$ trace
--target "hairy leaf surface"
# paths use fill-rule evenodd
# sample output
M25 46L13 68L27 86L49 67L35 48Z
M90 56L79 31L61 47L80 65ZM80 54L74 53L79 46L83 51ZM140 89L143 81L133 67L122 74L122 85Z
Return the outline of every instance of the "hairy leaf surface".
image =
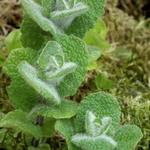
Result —
M71 141L76 145L84 150L113 150L115 148L116 144L111 138L106 136L107 135L103 135L96 137L92 137L82 134L78 134L74 136L73 137Z
M63 50L65 57L65 61L68 62L72 62L76 64L77 66L76 71L66 76L62 82L60 84L58 88L61 96L69 96L74 95L81 84L84 80L85 76L87 70L88 58L84 42L78 38L74 36L69 36L61 34L60 34L55 37L57 42L60 43L63 48Z
M25 61L22 61L18 66L18 70L22 77L28 84L29 85L49 102L51 102L55 104L60 104L61 101L56 89L55 88L53 85L48 84L42 80L38 77L38 72L36 68L35 68L31 65Z
M98 18L102 16L104 12L104 6L105 0L77 0L78 2L82 2L86 4L89 8L89 9L85 14L81 16L76 18L73 22L72 24L67 31L68 34L73 34L79 37L83 37L86 31L87 31L91 28L92 28Z
M84 124L85 116L87 111L91 111L94 112L97 117L102 119L104 117L111 117L112 119L112 123L116 123L119 124L120 120L120 116L121 112L120 111L120 107L116 99L112 96L103 92L96 92L98 93L91 94L83 99L83 101L81 101L75 121L76 122L75 125L78 133L84 131Z
M32 0L22 0L22 4L26 14L28 14L28 16L40 26L40 28L47 32L49 32L53 34L53 35L57 33L60 33L59 29L57 27L52 21L43 15L44 10L42 6L36 3Z
M62 66L64 62L64 58L63 49L60 44L55 41L49 41L43 49L37 61L38 64L41 69L46 70L49 66L51 62L52 64L52 57L54 57L56 61L55 63L59 63L57 64L53 64L58 66L52 66L51 64L51 67L56 67L54 68Z
M63 100L60 105L56 106L52 106L40 105L34 107L30 113L31 116L41 115L45 117L59 119L71 118L72 117L77 113L78 104L72 101L67 100Z
M31 19L26 15L25 14L23 21L21 25L21 34L22 32L21 39L22 43L24 47L28 47L32 48L36 50L38 50L43 47L43 46L45 43L46 42L52 37L45 32Z
M17 49L12 51L9 56L4 67L5 72L8 74L11 79L11 84L9 88L8 86L8 94L12 103L15 108L24 109L22 110L28 111L37 103L38 99L39 96L37 94L23 79L19 73L18 70L18 63L19 65L21 61L25 60L32 64L34 63L37 57L37 52L31 49L30 49L20 48L22 49Z
M142 133L140 129L141 128L136 127L138 126L132 125L126 125L124 126L119 128L117 132L115 134L114 138L117 142L118 144L116 149L114 150L133 150L142 137Z

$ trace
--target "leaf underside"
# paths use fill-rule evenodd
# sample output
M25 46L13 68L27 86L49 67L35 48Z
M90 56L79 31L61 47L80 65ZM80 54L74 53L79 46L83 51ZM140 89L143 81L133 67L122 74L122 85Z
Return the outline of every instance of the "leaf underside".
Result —
M74 137L72 140L73 143L76 144L76 145L84 150L114 150L114 146L103 138L99 137L88 137L85 135L80 135L78 136L79 135L75 136ZM78 139L75 139L76 138Z

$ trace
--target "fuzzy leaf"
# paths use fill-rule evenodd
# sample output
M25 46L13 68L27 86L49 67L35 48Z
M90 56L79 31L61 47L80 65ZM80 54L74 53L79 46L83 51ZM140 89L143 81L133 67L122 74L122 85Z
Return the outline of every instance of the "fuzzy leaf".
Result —
M31 120L29 120L26 113L22 111L18 110L10 112L3 117L0 121L0 127L8 128L12 128L18 131L18 130L31 135L35 137L41 137L42 133L40 128L34 125Z
M143 136L141 131L137 126L133 125L126 125L124 126L119 128L115 134L114 138L117 142L118 144L116 149L114 150L133 150L142 137Z
M35 106L31 112L30 113L31 116L34 116L41 115L45 117L59 119L71 118L72 117L77 113L77 109L78 107L77 103L76 103L72 101L67 100L63 100L60 105L56 106L49 106L41 105Z
M64 79L60 84L58 88L59 88L59 92L61 95L62 96L69 96L74 95L81 84L84 80L85 76L87 70L86 70L88 62L88 58L87 53L85 48L85 44L78 38L74 36L69 36L61 34L62 35L58 35L55 37L57 42L60 43L63 48L63 50L65 57L65 61L68 62L72 62L76 64L77 64L77 66L76 71L66 76Z
M91 28L92 28L98 18L102 16L104 12L104 6L105 0L80 0L80 2L82 2L86 4L89 8L89 9L85 14L81 16L76 18L72 23L68 30L67 31L68 34L73 34L79 37L83 37L86 31L87 31ZM79 0L78 1L79 3Z
M59 9L55 11L54 10L51 14L51 18L57 26L60 26L58 27L64 30L68 29L68 28L71 24L73 20L77 17L83 15L81 14L85 14L88 10L89 9L87 5L81 2L74 4L72 4L74 5L70 7L68 4L70 2L67 2L64 0L65 6L66 7L62 10L59 10Z
M54 103L55 104L60 104L61 101L59 96L54 86L49 84L48 84L42 80L38 77L38 72L35 68L25 61L22 61L18 66L18 68L19 72L24 80L36 91L47 100L50 102Z
M96 129L95 123L96 117L92 112L88 111L86 112L85 121L85 128L86 132L88 135L95 136L95 127ZM98 132L97 130L96 132Z
M55 68L58 67L62 66L64 62L64 57L63 50L61 46L61 45L54 41L49 41L43 49L37 61L38 64L40 68L44 70L49 69L48 66L49 68L50 63L52 63L52 62L51 58L54 57L56 61L57 64L58 62L58 66L54 66Z
M20 78L20 74L19 74L17 66L22 62L20 61L26 60L30 63L33 64L35 61L37 57L37 52L29 48L19 48L21 49L16 49L10 53L6 61L4 68L3 68L4 70L7 74L8 75L13 79L17 79L15 78L19 79Z
M120 107L116 99L112 96L103 92L96 92L98 93L91 94L83 99L78 109L78 112L75 119L75 126L78 133L83 132L84 132L84 123L86 112L89 111L94 112L97 117L101 119L104 117L108 117L108 116L112 118L112 125L114 122L115 126L117 124L119 124L120 120L120 116L121 112L120 111Z
M47 43L45 42L51 39L50 34L48 37L48 34L41 29L35 22L26 15L25 14L23 21L21 25L21 34L22 32L21 39L22 43L24 47L28 47L32 48L36 50L38 50L43 47L44 43Z
M52 19L63 19L69 17L73 17L73 18L77 16L79 16L88 10L88 8L85 4L81 3L80 4L79 2L78 7L77 6L70 9L62 10L58 11L57 9L57 11L53 11L51 14Z
M32 0L23 0L21 1L26 14L39 25L41 29L45 30L44 31L52 33L53 35L57 33L60 33L59 29L56 26L50 19L46 18L43 14L44 10L43 7L42 7L38 4L36 3Z
M11 79L11 81L12 81L10 86L8 89L8 94L12 103L15 108L22 109L26 111L29 111L38 101L38 97L39 97L35 91L23 80L18 71L18 67L17 69L18 63L19 65L21 61L25 60L32 64L34 64L35 61L37 56L37 52L31 49L27 49L23 48L21 49L17 49L12 51L6 61L6 63L3 69Z
M50 12L53 11L53 7L55 3L55 0L41 0L43 1L39 0L41 1L41 4L44 10L43 11L44 16L50 17Z
M113 150L116 146L116 142L111 138L105 135L102 135L97 137L93 137L81 134L76 134L78 135L73 136L71 141L77 146L83 149L84 150Z
M56 130L62 134L65 138L67 143L68 149L69 150L80 150L80 148L78 148L74 145L71 143L71 138L74 134L74 130L71 120L58 120L55 125L55 130Z
M40 100L40 96L22 79L20 78L21 79L17 79L11 82L11 84L7 89L8 94L11 101L11 103L15 109L20 109L28 112L29 111L33 108L32 107L37 104Z
M104 117L101 119L101 123L98 122L98 120L95 115L91 111L87 111L86 113L85 120L85 130L86 134L81 133L73 136L71 141L77 146L83 149L90 150L104 149L105 150L112 150L116 147L117 143L116 142L111 136L107 135L107 133L109 129L111 126L111 118L109 117Z
M85 130L87 134L87 135L97 137L95 136L99 136L103 134L107 134L107 132L111 126L112 120L110 117L104 117L99 121L101 121L100 124L97 120L96 122L96 117L92 112L88 111L86 112L85 121Z
M46 75L46 79L50 81L52 81L60 78L60 79L65 77L67 75L75 71L77 67L78 66L74 63L70 62L68 63L64 63L64 65L59 69L58 69L52 73L53 72L47 72Z

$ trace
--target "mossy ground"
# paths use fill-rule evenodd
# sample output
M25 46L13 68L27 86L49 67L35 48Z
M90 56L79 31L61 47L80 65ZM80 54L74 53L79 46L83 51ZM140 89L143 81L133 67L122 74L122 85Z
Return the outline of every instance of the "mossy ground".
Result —
M133 0L129 1L129 0L120 1L116 0L108 0L107 2L106 13L104 17L104 21L105 21L109 30L108 36L108 40L111 45L111 49L104 53L99 61L99 65L97 71L88 74L86 83L80 90L77 97L82 97L86 94L87 90L96 90L90 85L94 79L97 72L105 72L112 81L114 81L115 85L112 89L106 91L111 93L117 97L121 105L122 109L122 123L134 123L142 129L144 136L141 142L137 145L137 150L148 150L150 145L150 127L149 123L150 119L150 23L149 12L146 8L150 5L148 0L141 0L137 1ZM4 39L7 34L14 28L18 28L20 24L21 16L21 12L19 2L16 0L1 0L0 3L0 109L4 112L8 112L11 108L6 91L6 87L9 83L8 79L2 72L1 66L3 61L7 55L6 50L4 46ZM123 50L123 52L118 54L118 50Z
M122 115L122 122L134 123L140 127L141 127L144 134L144 136L142 140L139 144L137 149L142 150L148 150L150 145L150 123L149 125L150 117L150 47L150 21L148 17L148 11L143 9L145 7L146 9L146 4L149 5L147 0L142 1L137 1L140 3L133 3L136 1L124 1L124 4L120 5L122 1L119 1L118 5L112 5L108 4L107 10L104 19L106 21L109 31L108 38L110 42L115 48L114 52L109 53L111 54L106 54L101 62L103 65L102 70L107 72L112 80L115 81L116 85L113 89L110 90L111 93L118 97L119 100L122 107L123 114ZM116 49L117 53L118 52L117 48L126 50L125 55L123 55L124 51L123 50L122 55L114 55ZM122 10L118 8L124 8ZM132 14L132 10L134 10Z

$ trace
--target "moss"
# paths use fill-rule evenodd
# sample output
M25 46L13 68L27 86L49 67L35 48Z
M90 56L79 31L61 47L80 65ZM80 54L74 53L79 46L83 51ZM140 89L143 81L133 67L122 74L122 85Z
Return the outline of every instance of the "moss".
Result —
M125 122L134 123L139 126L143 130L144 136L142 140L138 145L136 149L139 150L149 150L150 134L149 122L150 110L150 77L149 79L150 71L150 65L149 61L150 55L150 31L148 27L149 25L149 21L144 19L136 20L135 17L134 12L128 16L129 12L124 9L122 10L117 7L117 1L108 1L106 8L106 14L104 19L109 29L108 38L109 41L112 46L113 50L110 51L108 50L99 61L99 65L98 72L106 72L111 80L114 81L116 86L112 89L108 91L118 97L120 103L123 111L122 116L122 123L124 124ZM123 59L117 54L119 49L120 51L123 49L127 52L132 54L132 57L129 59ZM127 4L127 0L123 2ZM139 12L140 16L143 14Z

